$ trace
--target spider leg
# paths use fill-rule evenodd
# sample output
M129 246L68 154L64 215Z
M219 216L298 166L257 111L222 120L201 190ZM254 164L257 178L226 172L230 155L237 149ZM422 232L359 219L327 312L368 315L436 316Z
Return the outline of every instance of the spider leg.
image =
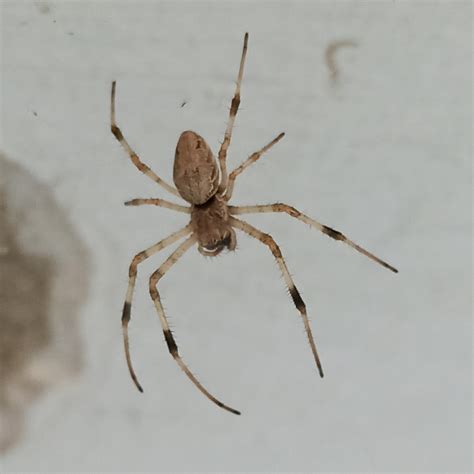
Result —
M227 178L228 180L226 164L227 151L231 142L232 132L240 101L240 90L243 74L245 60L247 51L248 37L248 33L245 32L243 49L239 69L235 93L231 103L231 109L230 107L229 117L225 133L223 142L218 153L218 157L221 171L221 182L219 186L219 193L225 192L227 185Z
M159 315L165 339L170 353L179 366L198 389L210 400L220 407L232 413L240 415L240 412L224 404L207 391L201 383L197 379L184 362L179 354L177 345L173 336L170 330L168 322L163 309L157 287L158 282L165 274L178 260L197 240L196 236L193 234L178 247L158 269L151 276L149 282L149 290L157 311Z
M301 315L303 320L305 329L310 346L321 377L324 376L322 367L308 318L305 304L291 277L279 247L271 236L260 231L246 222L230 217L229 221L232 226L244 232L263 243L269 248L276 260L279 266L294 303Z
M138 265L146 259L150 257L169 245L170 245L191 232L191 225L187 225L187 226L164 239L145 250L139 253L133 258L129 268L129 281L125 300L122 313L122 327L125 353L128 367L131 377L140 392L144 392L138 380L132 365L129 346L128 326L131 316L131 308L133 293L135 285Z
M233 215L255 213L284 212L320 231L332 238L343 242L367 257L395 273L399 273L397 269L387 263L350 240L340 232L332 228L322 224L315 220L310 218L291 206L280 203L274 203L276 204L249 206L229 206L229 212Z
M225 197L225 201L229 201L232 196L234 184L236 177L244 171L248 167L252 164L256 162L260 157L274 145L284 137L285 133L280 133L279 135L266 145L262 148L248 157L240 166L233 170L229 176Z
M111 98L111 130L116 139L117 139L128 154L134 165L144 174L171 193L179 197L180 196L177 190L154 173L147 165L142 162L138 156L130 146L124 137L120 129L116 123L115 114L115 99L116 81L112 81Z
M123 203L127 206L152 205L166 208L180 212L188 214L192 213L191 212L191 208L186 206L179 205L162 199L148 198L136 198Z

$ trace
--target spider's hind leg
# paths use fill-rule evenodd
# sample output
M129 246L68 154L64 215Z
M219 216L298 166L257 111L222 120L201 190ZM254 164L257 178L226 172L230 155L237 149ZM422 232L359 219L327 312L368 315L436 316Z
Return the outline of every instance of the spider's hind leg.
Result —
M170 354L184 372L193 383L207 398L220 407L234 414L240 415L240 412L226 405L216 398L209 392L204 387L197 379L184 362L179 354L177 345L170 329L168 321L165 315L160 296L157 287L158 282L166 273L179 259L197 240L196 236L193 234L178 247L158 269L151 276L149 282L149 287L150 295L154 303L159 316L165 338Z
M271 236L260 231L246 222L231 217L230 222L232 226L243 231L252 237L258 240L268 247L277 261L291 296L295 305L302 317L306 333L320 376L324 376L322 365L317 351L307 313L305 304L301 297L301 296L295 285L286 265L279 247Z
M299 211L293 207L282 203L275 203L275 204L248 206L229 206L229 210L232 215L259 213L264 213L283 212L299 220L320 231L335 240L341 241L354 249L358 252L393 272L398 274L398 270L394 267L349 239L344 234L309 217Z
M139 382L132 365L129 344L128 325L131 318L131 311L132 299L137 275L138 265L148 258L155 254L164 248L170 245L191 232L191 226L187 224L187 226L164 239L145 250L135 255L129 267L129 281L122 313L122 328L125 352L127 364L131 377L139 391L144 392Z

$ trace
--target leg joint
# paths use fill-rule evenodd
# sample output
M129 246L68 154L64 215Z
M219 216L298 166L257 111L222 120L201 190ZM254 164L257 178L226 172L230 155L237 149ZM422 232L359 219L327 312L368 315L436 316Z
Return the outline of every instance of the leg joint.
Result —
M111 131L113 134L117 139L117 140L122 141L124 138L122 133L118 126L116 124L112 124L111 127Z
M150 295L153 300L159 298L157 287L158 282L163 275L160 271L161 270L156 270L151 276L149 280L149 289Z
M148 257L148 255L146 251L142 251L135 256L132 261L129 268L129 277L135 277L137 273L137 266Z
M263 234L262 237L262 242L269 247L276 258L282 258L282 254L280 249L270 234Z
M133 162L138 169L140 171L144 173L150 171L150 168L146 165L140 161L139 157L134 152L131 156L131 158Z
M276 207L279 212L285 212L289 214L290 216L295 217L299 217L301 214L298 210L293 207L282 203L278 203L277 205L276 203Z
M151 275L150 280L150 287L155 286L157 286L156 285L163 275L161 271L158 269Z

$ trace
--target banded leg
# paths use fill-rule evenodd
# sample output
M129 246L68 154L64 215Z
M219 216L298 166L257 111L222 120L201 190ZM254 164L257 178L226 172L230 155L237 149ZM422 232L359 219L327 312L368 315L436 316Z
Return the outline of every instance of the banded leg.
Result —
M163 187L168 191L176 196L180 197L178 191L154 173L147 165L142 162L138 156L130 146L124 137L120 129L116 123L115 114L115 99L116 81L112 81L111 98L111 130L113 134L128 154L133 163L138 169L140 171L155 182Z
M218 157L221 171L221 181L219 187L219 193L222 193L226 190L228 177L226 163L227 151L231 142L232 132L240 101L240 90L243 74L245 60L247 51L248 37L248 33L245 32L243 49L239 69L235 93L231 103L231 109L230 107L229 117L225 133L223 142L218 153Z
M191 208L187 206L182 206L162 199L148 198L139 198L133 199L128 201L123 204L127 206L153 205L166 208L180 212L188 214L192 213L191 212Z
M201 383L197 379L184 362L179 354L177 346L168 324L157 288L158 282L165 274L177 261L198 239L192 234L187 240L183 242L151 276L149 282L149 290L157 311L159 315L165 339L170 353L179 366L198 389L210 400L220 407L234 414L240 415L240 412L224 404L207 391Z
M187 226L171 235L145 250L139 253L133 258L129 268L129 281L122 314L122 327L125 353L128 367L131 377L139 391L144 392L138 380L132 365L129 346L128 326L131 316L131 306L134 288L135 286L138 265L145 260L158 252L167 246L170 245L191 232L191 225L187 225Z
M314 340L308 318L305 304L302 299L291 277L279 247L271 236L260 231L246 222L231 217L229 221L232 226L243 231L244 232L260 241L268 247L277 261L291 296L295 305L302 317L307 336L320 376L324 376L323 370Z
M279 203L274 203L276 204L249 206L229 206L229 212L233 215L256 213L284 212L320 231L332 238L336 240L342 241L360 253L395 273L399 273L397 269L387 263L350 240L340 232L332 228L322 224L315 220L310 218L291 206Z
M244 171L248 167L255 162L267 151L274 145L284 137L285 133L280 133L278 136L258 151L254 153L243 162L240 166L233 170L229 176L225 197L225 201L229 201L232 196L234 184L236 177Z

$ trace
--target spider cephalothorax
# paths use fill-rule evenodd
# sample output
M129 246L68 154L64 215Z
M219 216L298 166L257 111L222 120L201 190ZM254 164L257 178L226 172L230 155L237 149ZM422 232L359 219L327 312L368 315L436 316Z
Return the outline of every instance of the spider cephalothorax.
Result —
M198 249L201 254L208 256L216 256L226 247L230 250L235 250L236 244L236 239L235 232L230 223L230 216L228 207L223 198L219 196L215 195L202 205L193 205L191 209L191 224L198 241Z
M197 242L199 252L206 256L216 256L224 249L234 250L236 246L235 228L262 242L271 251L279 266L294 303L301 315L310 346L321 377L323 372L306 311L306 307L291 277L279 247L271 236L234 216L249 213L283 212L315 228L333 239L341 241L395 273L396 269L348 239L343 234L308 217L293 207L280 203L250 206L229 206L236 177L284 137L283 132L258 151L251 155L228 175L226 165L227 150L230 144L234 122L240 102L240 90L249 34L245 34L244 43L235 93L232 100L229 118L223 141L218 154L218 163L214 158L211 149L203 138L195 132L186 131L181 134L176 148L173 177L176 188L164 181L142 162L125 139L115 120L115 82L112 83L111 102L111 131L129 155L134 165L143 173L175 196L183 198L191 206L183 206L161 199L147 198L128 201L125 205L136 205L149 204L167 208L190 215L190 222L185 227L134 256L129 268L129 282L122 314L122 325L126 358L130 374L138 389L142 391L131 362L128 339L128 324L130 319L132 297L139 264L169 245L187 237L151 276L149 282L149 291L158 313L169 352L189 378L205 396L222 408L236 414L240 412L220 402L202 386L181 358L162 305L157 286L159 281L176 261Z

